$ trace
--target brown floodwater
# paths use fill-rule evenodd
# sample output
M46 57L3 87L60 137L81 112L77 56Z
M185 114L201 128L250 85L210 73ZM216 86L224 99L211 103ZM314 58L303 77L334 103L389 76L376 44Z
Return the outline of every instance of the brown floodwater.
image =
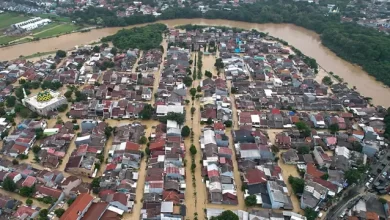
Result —
M373 98L373 104L379 105L390 106L388 99L386 97L390 96L390 89L383 86L383 84L377 81L358 66L350 63L338 57L328 49L322 45L318 34L303 28L289 24L260 24L223 20L193 19L175 19L177 20L158 21L172 27L179 25L190 24L226 26L248 29L257 29L263 32L267 32L271 35L285 40L305 54L316 59L319 64L327 71L331 71L343 78L351 86L356 86L358 90L362 95ZM2 48L0 48L0 60L8 60L17 58L21 55L28 55L40 52L54 51L60 49L66 50L74 48L74 46L86 44L98 40L103 37L113 34L123 28L103 28L84 33L75 33L28 43ZM130 26L126 28L136 27Z

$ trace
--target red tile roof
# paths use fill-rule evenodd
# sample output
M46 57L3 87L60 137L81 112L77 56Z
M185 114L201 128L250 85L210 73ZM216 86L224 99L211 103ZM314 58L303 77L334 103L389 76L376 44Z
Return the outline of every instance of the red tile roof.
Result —
M245 177L247 184L251 185L253 184L257 184L266 182L267 180L264 172L258 169L252 168L254 169L250 169L245 172Z
M149 148L150 150L157 149L163 149L165 145L165 140L160 140L156 142L151 142Z
M113 197L113 201L117 201L126 206L127 206L127 198L126 194L122 193L115 193Z
M62 192L62 191L57 189L51 188L44 186L39 185L39 186L36 187L37 192L40 194L53 197L53 198L57 198L57 199L61 196Z
M127 141L129 142L126 142L126 150L135 151L139 151L140 147L140 145L132 142Z
M334 184L328 181L324 180L320 178L315 177L314 179L313 177L313 181L319 184L332 191L337 193L338 189L337 191L338 188L337 185Z
M67 220L78 219L79 215L78 214L79 212L83 212L91 202L92 202L93 198L90 194L85 193L81 193L72 204L65 212L61 217L60 220Z
M221 154L228 155L232 155L233 154L232 150L226 147L221 147L218 149L218 153Z
M29 176L23 181L22 186L32 187L36 181L36 178L32 176Z
M31 208L31 207L26 206L22 206L18 208L16 212L15 212L13 216L19 218L20 218L25 214L26 214L31 217L33 213L37 212L36 210Z
M312 176L313 177L315 177L322 178L320 177L324 175L324 173L320 171L316 168L314 164L310 163L309 164L308 162L307 167L306 173Z
M222 122L218 122L214 124L214 129L217 130L224 130L225 128L224 124Z

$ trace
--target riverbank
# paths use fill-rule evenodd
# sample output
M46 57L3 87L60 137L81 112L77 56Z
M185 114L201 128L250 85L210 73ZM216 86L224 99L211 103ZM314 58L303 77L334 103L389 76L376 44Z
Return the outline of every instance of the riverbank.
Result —
M156 22L165 24L170 27L188 24L192 24L212 26L221 26L234 27L246 29L256 29L262 32L267 32L271 35L286 41L291 45L300 50L302 53L315 59L322 68L339 76L352 87L355 86L362 95L373 99L372 104L377 105L390 106L386 97L390 96L390 89L384 87L383 83L377 81L360 67L343 60L327 48L322 45L319 35L312 31L290 24L259 24L226 20L190 19L176 19L174 20L164 20ZM94 29L88 32L82 33L74 33L54 38L51 38L3 48L0 48L0 60L9 60L18 58L22 50L24 54L34 54L38 52L53 51L60 49L65 50L69 50L73 48L77 45L81 45L100 40L101 38L115 33L122 28L108 28ZM125 27L130 28L147 25L148 24L142 24Z

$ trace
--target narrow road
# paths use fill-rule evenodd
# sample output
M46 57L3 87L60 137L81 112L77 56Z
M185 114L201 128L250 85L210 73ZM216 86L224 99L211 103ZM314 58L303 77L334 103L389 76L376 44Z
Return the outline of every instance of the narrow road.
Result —
M232 114L232 120L233 124L232 128L227 128L225 132L226 134L229 138L229 148L234 152L232 156L234 179L236 185L236 189L239 209L244 210L246 209L244 198L244 194L242 190L241 191L242 186L241 175L240 171L238 170L238 166L235 147L234 144L234 140L232 135L232 131L239 128L238 125L238 118L237 111L235 103L234 95L230 93L232 84L230 80L227 81L227 88L230 95L231 106ZM226 77L224 71L222 71L220 75L222 79L226 79Z
M138 176L138 180L137 182L135 203L133 208L132 213L124 215L124 219L132 220L135 219L139 219L141 214L141 210L143 205L143 198L144 190L147 165L147 157L145 156L141 161ZM161 72L164 66L164 61L167 55L167 43L164 38L161 44L164 49L163 57L162 58L162 62L159 69L154 73L154 79L155 77L153 88L154 93L157 91L159 84L161 76ZM155 130L152 128L160 123L157 121L150 120L148 121L142 121L142 124L147 126L145 133L145 137L150 137L151 133ZM154 105L155 99L153 94L150 104ZM145 152L146 145L142 145L141 151ZM135 69L138 64L138 59L137 62L134 66L133 72L135 72ZM141 50L140 57L141 57L143 53Z

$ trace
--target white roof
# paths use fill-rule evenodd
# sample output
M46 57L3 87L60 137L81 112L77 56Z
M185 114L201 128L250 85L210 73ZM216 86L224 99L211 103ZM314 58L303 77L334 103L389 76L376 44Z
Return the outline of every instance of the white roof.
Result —
M272 95L272 90L270 89L264 89L264 92L267 97L271 97Z
M178 123L175 121L171 120L167 120L167 126L168 130L170 128L179 128Z
M123 215L124 211L120 209L113 206L109 206L108 209L109 210L116 213L120 215Z
M260 158L261 154L260 156L260 151L258 150L240 150L240 154L241 158Z
M173 202L171 201L165 201L161 203L161 212L164 213L172 213L173 211Z
M90 135L86 135L88 136L78 137L77 136L76 141L81 141L90 139Z
M336 155L339 156L343 156L348 159L350 158L350 150L343 146L344 147L341 147L337 146L335 150Z
M204 144L207 145L205 144L209 144L211 143L216 144L215 136L215 132L211 130L205 130L203 134L204 138Z
M44 133L48 132L46 133L58 132L59 130L59 128L48 128L50 129L46 129L45 128Z
M184 111L184 107L180 105L158 105L156 111L157 114L167 114L169 112L179 113L183 113Z
M259 115L251 115L251 119L252 123L260 123L260 119Z
M207 166L207 171L210 171L215 170L219 171L218 166L215 164L211 164Z

